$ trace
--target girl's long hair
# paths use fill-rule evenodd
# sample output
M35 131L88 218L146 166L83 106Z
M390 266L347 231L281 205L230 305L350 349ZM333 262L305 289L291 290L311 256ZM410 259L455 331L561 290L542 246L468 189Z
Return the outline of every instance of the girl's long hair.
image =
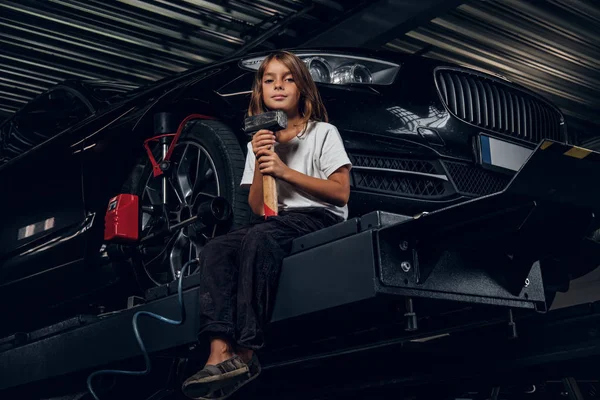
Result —
M269 111L263 101L262 85L262 81L265 70L269 62L275 59L281 62L290 70L300 94L299 103L299 113L304 127L308 121L315 121L328 122L328 116L319 92L314 81L311 76L306 64L293 53L286 51L277 51L267 56L260 65L256 73L252 89L252 93L248 111L248 116L256 115Z

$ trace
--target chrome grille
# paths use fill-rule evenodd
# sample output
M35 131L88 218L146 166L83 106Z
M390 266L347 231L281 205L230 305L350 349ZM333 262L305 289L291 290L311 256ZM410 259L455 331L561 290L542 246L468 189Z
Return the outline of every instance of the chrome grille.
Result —
M549 139L559 141L564 141L564 137L561 127L561 116L558 111L545 102L513 87L499 80L464 71L449 69L438 69L435 74L436 81L441 99L451 112L462 120L499 133L523 139L536 144L543 139Z

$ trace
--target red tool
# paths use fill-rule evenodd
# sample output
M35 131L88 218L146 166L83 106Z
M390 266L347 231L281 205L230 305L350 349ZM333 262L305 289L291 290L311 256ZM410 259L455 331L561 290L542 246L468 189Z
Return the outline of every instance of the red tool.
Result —
M104 241L136 242L139 238L140 226L140 209L138 196L131 194L120 194L110 199L107 211L105 215L105 220ZM160 164L169 161L174 149L185 126L189 121L196 119L215 119L212 117L200 114L191 114L182 120L179 125L176 133L172 133L162 134L145 140L144 145L152 166L154 178L164 174ZM161 138L170 136L173 137L167 152L159 164L154 157L150 148L150 142L157 141Z
M130 194L120 194L110 199L105 217L104 241L109 241L133 242L138 240L139 236L139 216L140 212L138 196Z
M163 170L161 169L160 164L155 159L150 148L150 142L157 141L163 137L168 137L173 136L173 139L169 146L167 153L161 163L170 161L170 158L178 141L183 129L188 122L195 119L206 119L213 120L216 118L200 114L192 114L188 116L180 123L176 133L172 133L164 134L156 136L149 138L144 141L144 146L145 148L153 168L153 176L157 177L163 174Z

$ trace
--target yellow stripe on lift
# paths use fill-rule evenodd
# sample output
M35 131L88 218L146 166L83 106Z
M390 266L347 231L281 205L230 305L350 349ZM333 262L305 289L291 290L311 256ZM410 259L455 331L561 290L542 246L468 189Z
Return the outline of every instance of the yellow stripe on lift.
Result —
M541 144L540 148L543 150L547 149L549 147L554 143L550 141L545 141Z
M589 155L593 151L584 148L578 147L575 146L563 154L575 158L582 159Z

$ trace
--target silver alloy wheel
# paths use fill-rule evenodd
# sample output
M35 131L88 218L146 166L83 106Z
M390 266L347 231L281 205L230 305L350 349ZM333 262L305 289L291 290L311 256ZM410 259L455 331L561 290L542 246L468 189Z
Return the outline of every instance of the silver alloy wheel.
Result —
M188 219L195 214L199 204L221 195L219 177L213 160L206 148L195 142L181 140L175 148L171 158L173 171L170 176L167 192L167 208L169 219L171 225ZM188 261L198 256L207 240L214 236L214 232L202 232L199 236L191 224L165 236L162 243L152 245L144 249L142 257L143 268L150 279L157 285L165 284L177 278L182 266ZM142 208L149 206L161 209L162 177L154 178L151 172L147 178L143 194L140 200ZM143 210L141 220L142 238L160 229L165 225L159 214ZM194 272L188 270L188 274Z

